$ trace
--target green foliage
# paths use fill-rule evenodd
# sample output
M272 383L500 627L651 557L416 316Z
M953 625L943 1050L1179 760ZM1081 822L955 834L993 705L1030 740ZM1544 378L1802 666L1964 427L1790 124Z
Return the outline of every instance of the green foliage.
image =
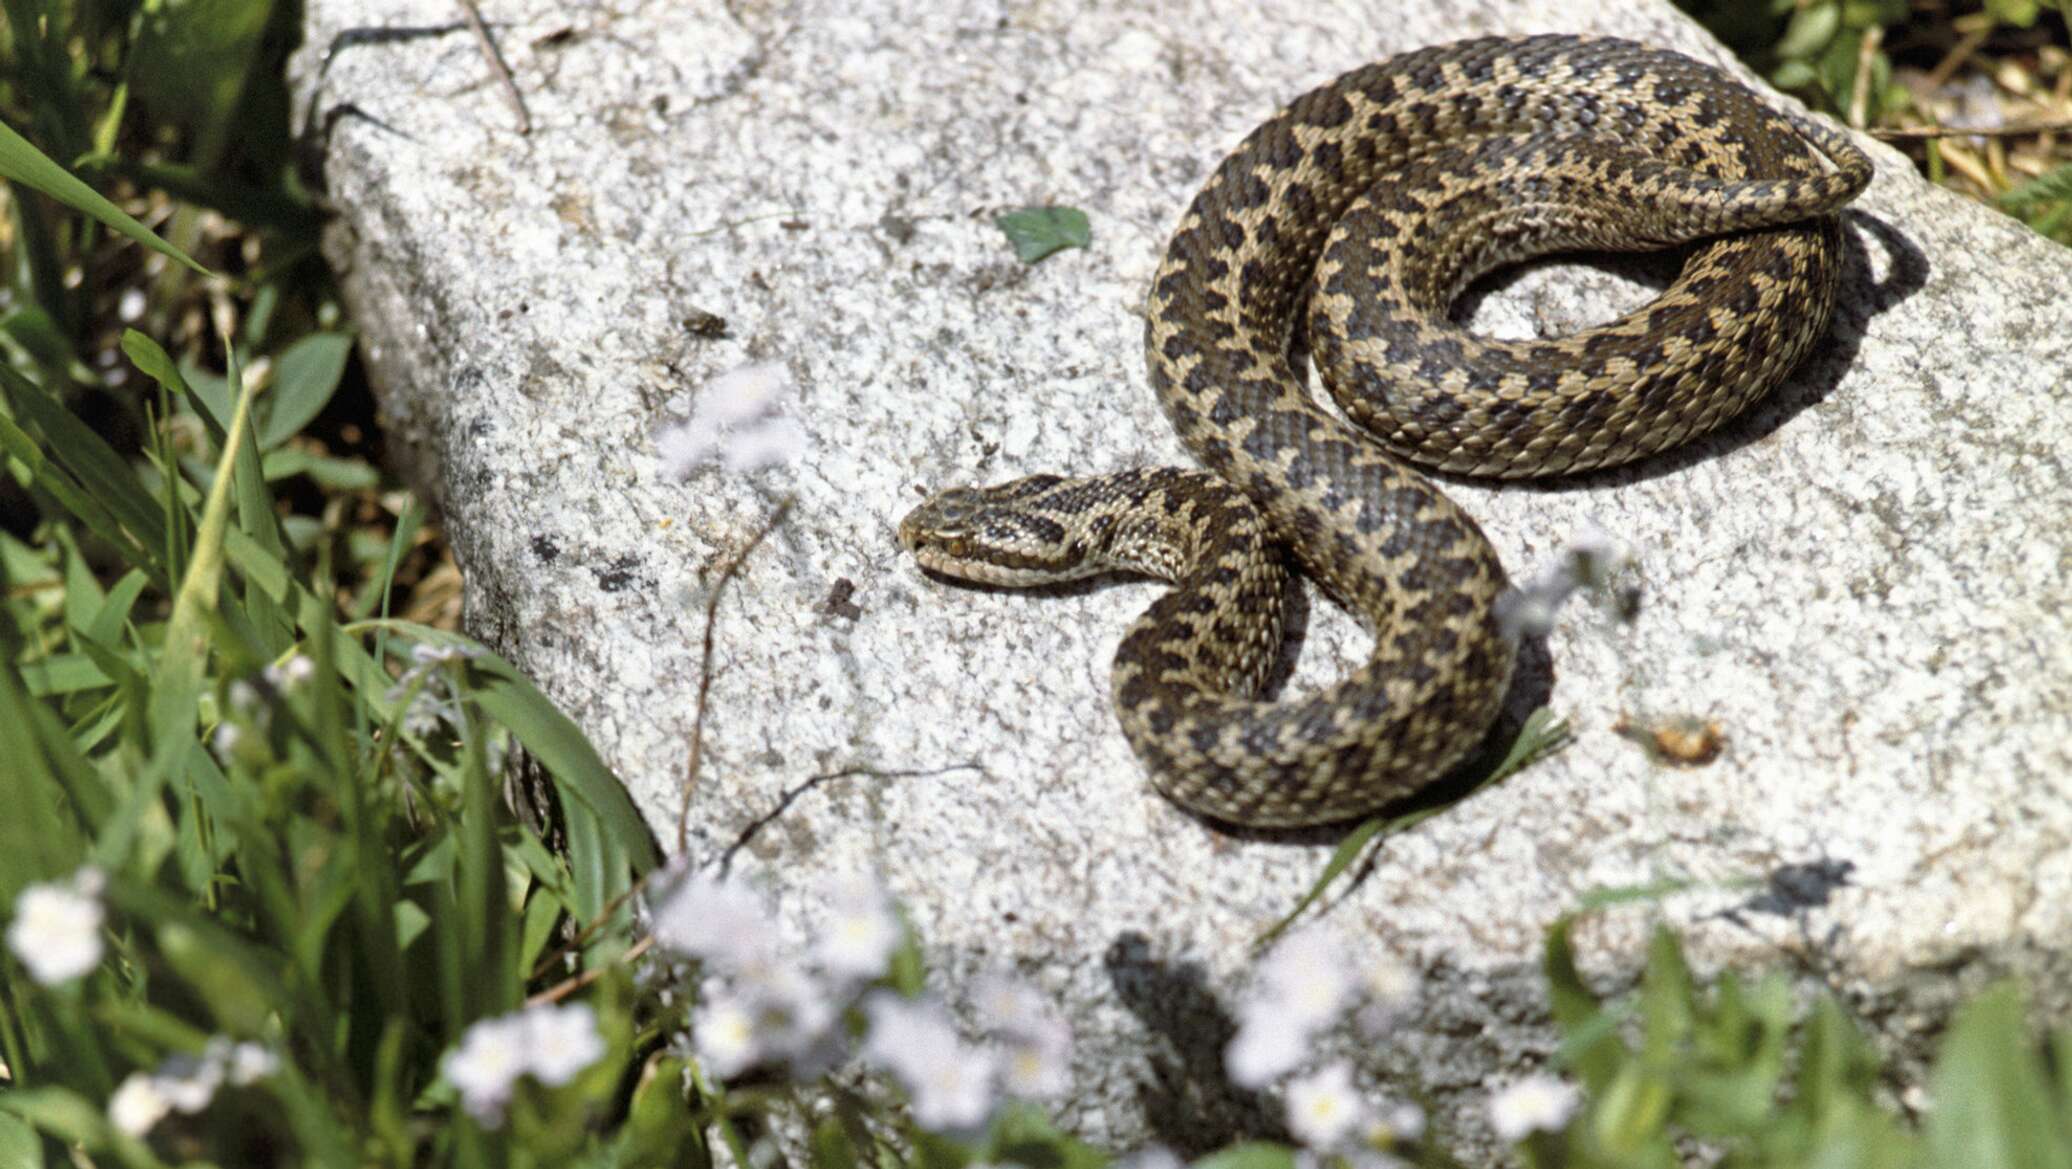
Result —
M1559 1134L1540 1134L1523 1147L1531 1165L1596 1169L1673 1169L1695 1142L1720 1169L1961 1169L1968 1166L2072 1167L2072 1112L2063 1107L2072 1069L2045 1056L2024 1025L2019 997L2011 987L1998 987L1962 1010L1944 1039L1929 1093L1934 1104L1919 1135L1882 1100L1887 1075L1876 1052L1835 1000L1824 993L1800 1011L1782 977L1749 981L1730 971L1706 985L1693 977L1673 932L1657 930L1639 988L1615 1000L1602 1000L1580 978L1570 943L1570 918L1549 930L1544 961L1554 1015L1564 1037L1557 1059L1585 1085L1586 1104ZM2050 1040L2060 1050L2072 1041L2069 1031Z
M1984 0L1984 12L1996 23L2024 29L2032 27L2046 10L2055 10L2061 14L2072 15L2072 0Z
M0 647L12 668L0 677L1 801L22 814L0 819L0 902L90 864L103 871L119 958L75 986L41 987L11 964L0 982L24 1012L4 1051L15 1084L39 1093L0 1095L0 1106L51 1136L118 1153L126 1141L96 1121L115 1080L219 1034L279 1047L290 1071L266 1084L278 1109L257 1110L242 1129L199 1135L225 1163L239 1163L235 1142L261 1139L352 1165L353 1133L382 1131L379 1116L408 1116L437 1073L437 1058L471 1020L515 1008L553 930L520 926L607 922L579 959L605 968L627 945L622 897L656 855L621 787L572 725L504 661L463 639L386 618L338 625L333 589L280 559L287 544L259 467L249 384L211 445L207 491L177 474L139 475L37 385L0 367L0 427L20 482L132 566L105 590L70 529L53 519L49 544L5 558ZM524 745L550 775L566 847L556 855L505 810L490 767L514 745ZM583 1113L617 1091L610 1079L559 1105L557 1148L584 1132ZM408 1164L447 1138L399 1129L379 1163ZM168 377L172 366L145 337L129 338L148 370Z
M1090 223L1084 212L1070 207L1030 207L996 216L994 222L1015 248L1018 257L1024 264L1032 264L1068 247L1085 248L1091 244Z
M2000 194L1998 201L2002 208L2022 219L2040 234L2072 245L2072 164L2065 164Z
M1871 73L1863 82L1862 125L1871 125L1890 112L1905 108L1910 96L1892 80L1892 61L1877 43L1882 31L1909 18L1908 0L1755 0L1678 0L1679 6L1706 25L1773 84L1833 113L1855 117L1859 70L1867 67Z
M386 539L341 529L334 512L384 485L376 469L306 441L350 373L351 338L310 269L315 213L291 177L278 55L290 40L297 6L210 0L169 6L0 0L0 176L11 182L7 312L0 317L0 470L27 518L0 539L0 917L19 922L21 891L98 871L99 957L83 975L44 981L11 947L0 955L0 1165L711 1166L716 1137L737 1164L762 1163L752 1144L778 1112L795 1109L813 1169L1098 1169L1112 1161L1025 1104L999 1108L981 1131L950 1136L919 1129L892 1099L833 1081L716 1083L684 1044L690 983L665 1000L636 989L629 898L658 858L623 789L576 726L508 663L466 639L389 615L399 568L424 520L421 507L402 506ZM1996 989L1961 1012L1947 1036L1918 1133L1881 1100L1891 1078L1840 1006L1823 997L1801 1012L1779 979L1695 978L1670 933L1658 934L1638 990L1608 1002L1581 980L1564 920L1546 938L1550 1009L1564 1036L1558 1059L1585 1091L1574 1119L1522 1146L1532 1165L1616 1169L1677 1165L1694 1142L1727 1167L2009 1166L2072 1169L2072 1032L2032 1044L2012 989ZM495 1124L466 1111L442 1063L473 1026L547 991L593 1010L604 1055L562 1084L521 1081ZM1778 44L1773 64L1836 96L1854 84L1853 33L1894 17L1890 2L1730 5L1718 9ZM110 1111L126 1086L217 1053L231 1042L278 1061L268 1074L219 1086L207 1107L131 1136ZM1024 262L1091 241L1082 212L1047 207L1000 217ZM521 748L539 765L553 845L504 803L502 763ZM238 306L238 334L161 342L166 323L206 293ZM1439 809L1362 825L1330 861L1299 914L1376 843ZM2072 185L2062 170L2006 195L2010 210L2061 227ZM1289 1169L1298 1151L1272 1142L1240 1142L1197 1161L1201 1169ZM1560 744L1564 732L1542 712L1483 774L1493 781ZM266 262L243 272L244 247L206 253L200 208L236 216ZM161 239L87 184L174 199ZM923 951L909 930L880 986L909 997L923 993ZM149 285L144 331L112 327L111 293ZM98 395L135 425L125 442L81 412ZM1411 1151L1424 1167L1457 1165L1436 1133ZM2005 0L1992 10L2011 24L2034 20L2041 0ZM179 260L151 276L125 240ZM270 377L245 377L245 354L265 355ZM228 274L203 287L195 254ZM296 510L312 486L321 516Z

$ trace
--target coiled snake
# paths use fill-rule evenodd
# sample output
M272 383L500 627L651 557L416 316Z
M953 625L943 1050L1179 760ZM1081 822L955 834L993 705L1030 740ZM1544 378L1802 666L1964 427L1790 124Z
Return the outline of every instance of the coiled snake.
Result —
M1776 385L1827 329L1839 281L1840 233L1832 214L1867 185L1872 164L1839 130L1771 108L1720 71L1675 53L1608 38L1541 36L1471 40L1419 50L1347 74L1297 100L1247 137L1218 167L1180 222L1150 291L1146 343L1150 377L1169 421L1209 473L1156 467L1075 480L1046 476L939 493L902 520L899 538L928 570L993 584L1026 585L1121 569L1175 582L1127 632L1112 667L1114 702L1127 739L1168 798L1213 820L1272 827L1339 821L1408 794L1454 765L1485 735L1508 685L1515 648L1495 612L1507 577L1478 525L1407 462L1480 476L1513 477L1586 471L1650 455L1718 426ZM1561 339L1507 342L1474 336L1447 320L1459 292L1479 274L1529 256L1570 249L1647 250L1698 240L1678 277L1655 301L1610 323ZM1323 692L1272 702L1258 697L1278 649L1285 579L1278 544L1375 634L1371 659ZM1306 289L1308 337L1322 381L1370 442L1314 402L1288 356Z

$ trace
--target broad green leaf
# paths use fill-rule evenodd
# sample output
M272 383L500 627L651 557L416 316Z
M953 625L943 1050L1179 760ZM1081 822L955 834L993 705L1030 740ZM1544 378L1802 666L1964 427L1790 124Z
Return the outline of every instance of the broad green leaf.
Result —
M1808 58L1825 48L1835 37L1840 28L1841 20L1840 5L1832 0L1815 0L1817 2L1798 8L1794 13L1781 39L1777 42L1774 51L1778 58L1788 61Z
M1593 1134L1600 1146L1622 1159L1633 1159L1652 1144L1667 1152L1666 1136L1662 1130L1674 1098L1663 1069L1652 1069L1641 1062L1628 1062L1598 1098L1591 1116Z
M1087 248L1091 243L1090 224L1084 212L1068 207L1031 207L995 216L995 225L1007 236L1022 263L1032 264L1068 247Z
M66 1088L52 1086L26 1088L0 1092L0 1111L20 1118L41 1131L68 1143L76 1143L87 1149L97 1149L103 1146L110 1131L101 1109L84 1097Z
M623 1169L639 1169L644 1166L668 1166L672 1169L710 1169L712 1162L701 1127L692 1113L685 1093L686 1069L683 1059L658 1055L649 1061L633 1094L625 1124L618 1131L608 1164ZM823 1160L824 1130L836 1122L829 1120L814 1129L811 1148L813 1169L854 1169L853 1146L849 1160L838 1162Z
M262 465L264 478L270 483L304 474L319 486L333 492L342 493L373 490L381 484L380 472L362 460L323 456L294 446L266 451Z
M1255 1141L1236 1144L1207 1155L1194 1162L1194 1169L1294 1169L1296 1162L1294 1150L1284 1145Z
M1995 22L2025 29L2034 25L2041 13L2040 0L1984 0L1985 11Z
M21 1169L42 1169L46 1165L42 1141L33 1126L25 1120L13 1114L0 1112L0 1164Z
M1959 1010L1943 1043L1931 1078L1930 1095L1934 1103L1924 1133L1931 1165L1983 1169L2072 1169L2072 1153L2064 1126L2054 1120L2054 1102L2023 1015L2021 998L2011 983L1992 987Z
M859 1159L856 1147L840 1118L831 1116L822 1121L813 1128L809 1150L812 1169L858 1169Z
M1548 929L1543 952L1543 971L1549 985L1553 1018L1564 1036L1564 1053L1570 1066L1592 1091L1602 1091L1608 1086L1624 1059L1624 1050L1614 1030L1607 1023L1609 1016L1597 995L1584 983L1576 966L1571 939L1574 918L1563 916Z
M994 1159L1030 1169L1101 1169L1109 1163L1109 1158L1094 1147L1064 1133L1040 1109L1031 1105L1018 1103L1005 1108L995 1123L993 1137Z
M1659 1067L1673 1059L1691 1031L1696 1010L1695 993L1692 977L1675 934L1665 926L1658 926L1651 940L1648 964L1643 979L1640 1008L1644 1027L1643 1053L1652 1066Z
M60 167L4 123L0 123L0 176L37 189L66 205L93 218L130 239L179 262L198 274L209 275L206 269Z
M111 683L111 679L84 653L54 655L19 665L21 676L31 696L40 697L68 694L104 687Z
M348 333L319 333L302 337L277 358L274 373L274 385L259 433L259 447L270 451L298 433L319 414L337 388L352 349L353 339Z

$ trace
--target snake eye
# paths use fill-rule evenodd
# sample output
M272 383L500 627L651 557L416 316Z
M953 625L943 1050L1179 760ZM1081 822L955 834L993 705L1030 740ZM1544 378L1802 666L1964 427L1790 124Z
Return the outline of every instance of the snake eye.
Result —
M949 556L960 559L965 558L970 550L969 542L965 539L960 537L954 537L944 541L942 547Z

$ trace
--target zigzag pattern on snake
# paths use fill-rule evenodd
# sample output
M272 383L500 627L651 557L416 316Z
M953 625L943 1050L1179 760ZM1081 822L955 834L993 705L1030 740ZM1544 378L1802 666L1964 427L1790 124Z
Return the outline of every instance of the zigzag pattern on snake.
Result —
M1112 696L1126 736L1158 788L1181 806L1216 820L1266 828L1340 821L1409 794L1458 763L1488 730L1509 682L1515 650L1495 612L1507 577L1478 525L1408 463L1495 478L1572 473L1643 458L1715 428L1777 385L1828 328L1840 275L1840 235L1833 214L1868 184L1872 165L1841 131L1770 107L1720 71L1678 54L1605 37L1486 38L1427 48L1354 71L1301 97L1247 137L1217 168L1180 222L1149 294L1146 348L1151 381L1171 425L1208 472L1152 467L1075 480L1046 476L939 493L901 521L900 539L930 571L1017 586L1117 570L1152 574L1177 584L1132 625L1115 658ZM1447 318L1463 287L1492 268L1558 250L1652 250L1699 240L1673 284L1644 308L1558 340L1502 341L1471 335ZM1278 545L1375 634L1370 660L1322 692L1274 701L1259 696L1279 645L1284 573ZM1364 437L1311 399L1289 349L1305 325L1321 380Z

